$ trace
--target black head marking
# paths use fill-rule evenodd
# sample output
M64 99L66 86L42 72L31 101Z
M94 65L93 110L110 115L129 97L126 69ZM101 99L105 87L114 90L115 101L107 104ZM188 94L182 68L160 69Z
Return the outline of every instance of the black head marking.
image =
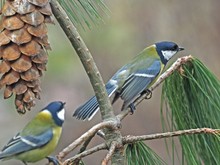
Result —
M48 110L52 115L53 118L55 122L58 126L62 126L62 125L64 121L62 120L58 117L58 113L63 109L64 109L65 102L57 101L53 101L55 102L52 102L45 107L42 111L44 110Z
M163 41L161 42L155 43L157 52L159 55L161 59L161 61L164 62L162 63L166 65L166 63L170 60L164 56L163 53L164 52L166 51L175 52L173 55L179 51L184 50L184 48L179 47L176 43L167 41Z

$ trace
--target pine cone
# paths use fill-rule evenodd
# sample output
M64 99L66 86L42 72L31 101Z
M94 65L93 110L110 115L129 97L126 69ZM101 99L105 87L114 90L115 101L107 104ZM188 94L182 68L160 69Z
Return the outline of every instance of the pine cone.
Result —
M50 45L48 41L47 32L47 27L45 23L53 23L52 17L52 13L50 5L49 0L6 0L2 10L1 32L0 35L0 74L2 75L0 81L0 89L4 87L4 98L6 99L12 96L14 92L15 98L15 105L19 113L24 113L29 110L35 105L35 98L40 99L40 77L42 76L42 72L46 70L46 65L48 60L48 56L46 50L50 49Z

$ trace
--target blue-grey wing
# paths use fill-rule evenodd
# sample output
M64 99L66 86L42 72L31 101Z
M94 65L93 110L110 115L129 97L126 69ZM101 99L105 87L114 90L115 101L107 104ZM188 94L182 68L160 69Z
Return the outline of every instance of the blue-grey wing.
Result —
M161 64L159 60L155 60L148 68L143 68L139 70L138 70L130 75L125 82L120 93L122 100L124 100L124 104L123 107L126 108L136 99L139 94L145 90L152 81L154 81L160 72L161 68Z
M45 145L52 139L53 135L52 129L48 129L47 131L39 135L35 136L20 136L20 134L18 134L10 140L8 144L5 146L0 154L0 159L2 159L16 155L31 150L38 148L39 148Z

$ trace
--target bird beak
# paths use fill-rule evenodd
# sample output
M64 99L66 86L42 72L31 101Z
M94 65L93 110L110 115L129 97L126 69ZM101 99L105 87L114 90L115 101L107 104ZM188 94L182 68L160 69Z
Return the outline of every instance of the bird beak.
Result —
M62 107L64 107L66 103L67 102L60 102L62 103Z
M179 47L179 50L177 51L181 51L185 49L183 47Z

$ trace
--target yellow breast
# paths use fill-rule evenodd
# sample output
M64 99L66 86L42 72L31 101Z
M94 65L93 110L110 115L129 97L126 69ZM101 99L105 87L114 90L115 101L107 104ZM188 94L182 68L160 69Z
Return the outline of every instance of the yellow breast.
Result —
M55 149L57 145L60 138L60 136L62 132L62 128L60 127L54 127L53 130L53 136L50 142L48 143L44 146L43 147L28 151L18 155L18 156L14 157L17 159L21 160L25 162L36 162L42 159L43 159L51 154Z

